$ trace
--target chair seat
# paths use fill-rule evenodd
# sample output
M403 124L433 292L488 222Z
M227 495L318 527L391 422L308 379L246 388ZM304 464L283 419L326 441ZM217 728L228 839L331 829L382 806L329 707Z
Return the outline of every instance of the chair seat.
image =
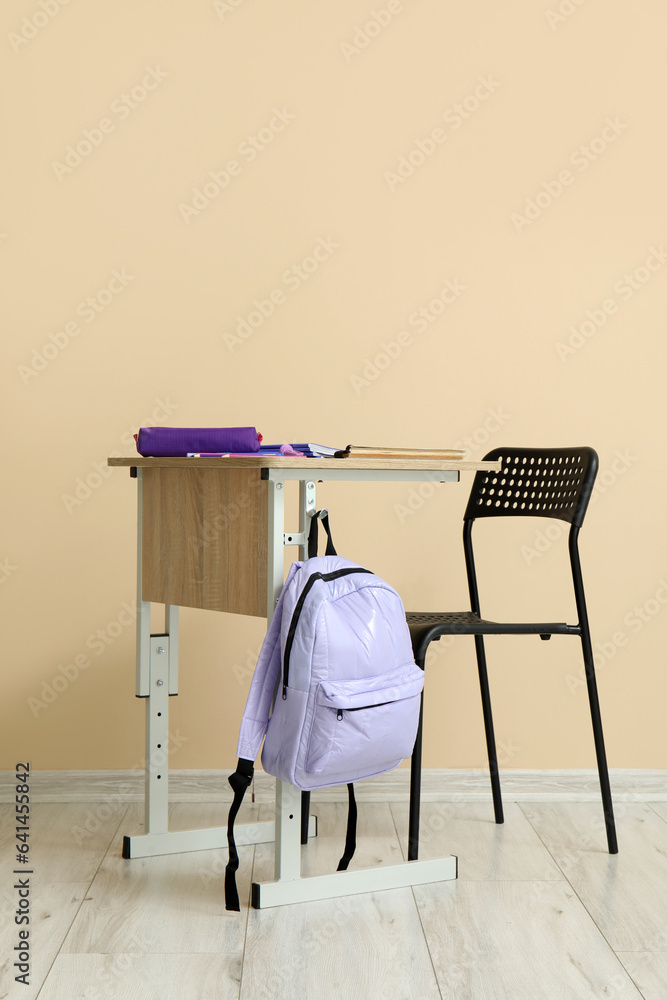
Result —
M407 612L406 617L414 645L416 640L423 642L428 633L428 642L436 640L441 635L534 634L543 635L561 634L572 635L581 635L579 626L562 623L501 623L485 620L469 611L465 612Z

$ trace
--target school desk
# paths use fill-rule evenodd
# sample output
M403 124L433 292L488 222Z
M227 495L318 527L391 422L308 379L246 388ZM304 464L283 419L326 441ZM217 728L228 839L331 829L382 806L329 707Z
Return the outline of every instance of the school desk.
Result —
M168 828L168 741L169 697L178 694L178 607L182 606L270 618L284 582L284 546L297 546L299 560L306 558L308 525L316 507L316 485L323 481L448 483L459 481L461 471L497 470L497 463L408 459L328 459L292 457L194 458L150 458L134 457L109 457L109 466L128 467L138 486L136 695L146 701L145 834L124 838L123 856L133 858L226 847L226 827L172 832ZM252 905L258 908L453 879L458 872L455 856L301 878L301 792L287 783L276 781L276 821L238 825L235 830L237 845L275 842L275 881L253 885ZM285 485L297 481L299 492L299 530L284 531ZM165 605L164 632L150 634L151 603ZM309 818L308 833L316 834L314 817Z

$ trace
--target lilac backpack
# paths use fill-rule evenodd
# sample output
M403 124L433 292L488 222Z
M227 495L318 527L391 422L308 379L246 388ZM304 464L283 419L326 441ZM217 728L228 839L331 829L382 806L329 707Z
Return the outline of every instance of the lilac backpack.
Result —
M372 572L336 555L325 510L312 517L307 561L293 563L282 590L254 672L239 734L237 771L228 778L235 794L228 821L229 860L225 886L227 910L240 908L234 880L239 861L233 835L234 820L253 775L254 763L264 739L261 761L265 771L303 791L347 783L350 799L347 844L338 870L345 870L354 852L356 815L352 782L389 771L412 754L418 726L424 672L415 664L402 601L395 590ZM317 522L320 515L328 537L325 557L317 557Z

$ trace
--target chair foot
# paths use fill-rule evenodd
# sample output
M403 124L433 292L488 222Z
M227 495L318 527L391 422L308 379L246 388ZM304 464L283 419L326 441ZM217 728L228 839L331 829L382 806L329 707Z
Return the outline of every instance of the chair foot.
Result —
M605 815L606 830L608 847L609 854L614 855L619 853L616 831L614 818L613 815Z
M495 743L495 739L493 734L492 723L487 732L489 761L490 765L490 777L494 815L496 824L500 824L504 823L504 814L498 764Z

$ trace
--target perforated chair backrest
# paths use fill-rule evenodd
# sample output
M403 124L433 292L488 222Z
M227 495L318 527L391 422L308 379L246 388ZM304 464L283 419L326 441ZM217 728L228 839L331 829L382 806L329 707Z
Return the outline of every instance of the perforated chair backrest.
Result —
M477 472L463 520L494 516L537 516L561 519L579 528L583 521L598 470L598 455L589 447L552 449L499 447L488 453L483 460L501 461L502 467L499 472Z

